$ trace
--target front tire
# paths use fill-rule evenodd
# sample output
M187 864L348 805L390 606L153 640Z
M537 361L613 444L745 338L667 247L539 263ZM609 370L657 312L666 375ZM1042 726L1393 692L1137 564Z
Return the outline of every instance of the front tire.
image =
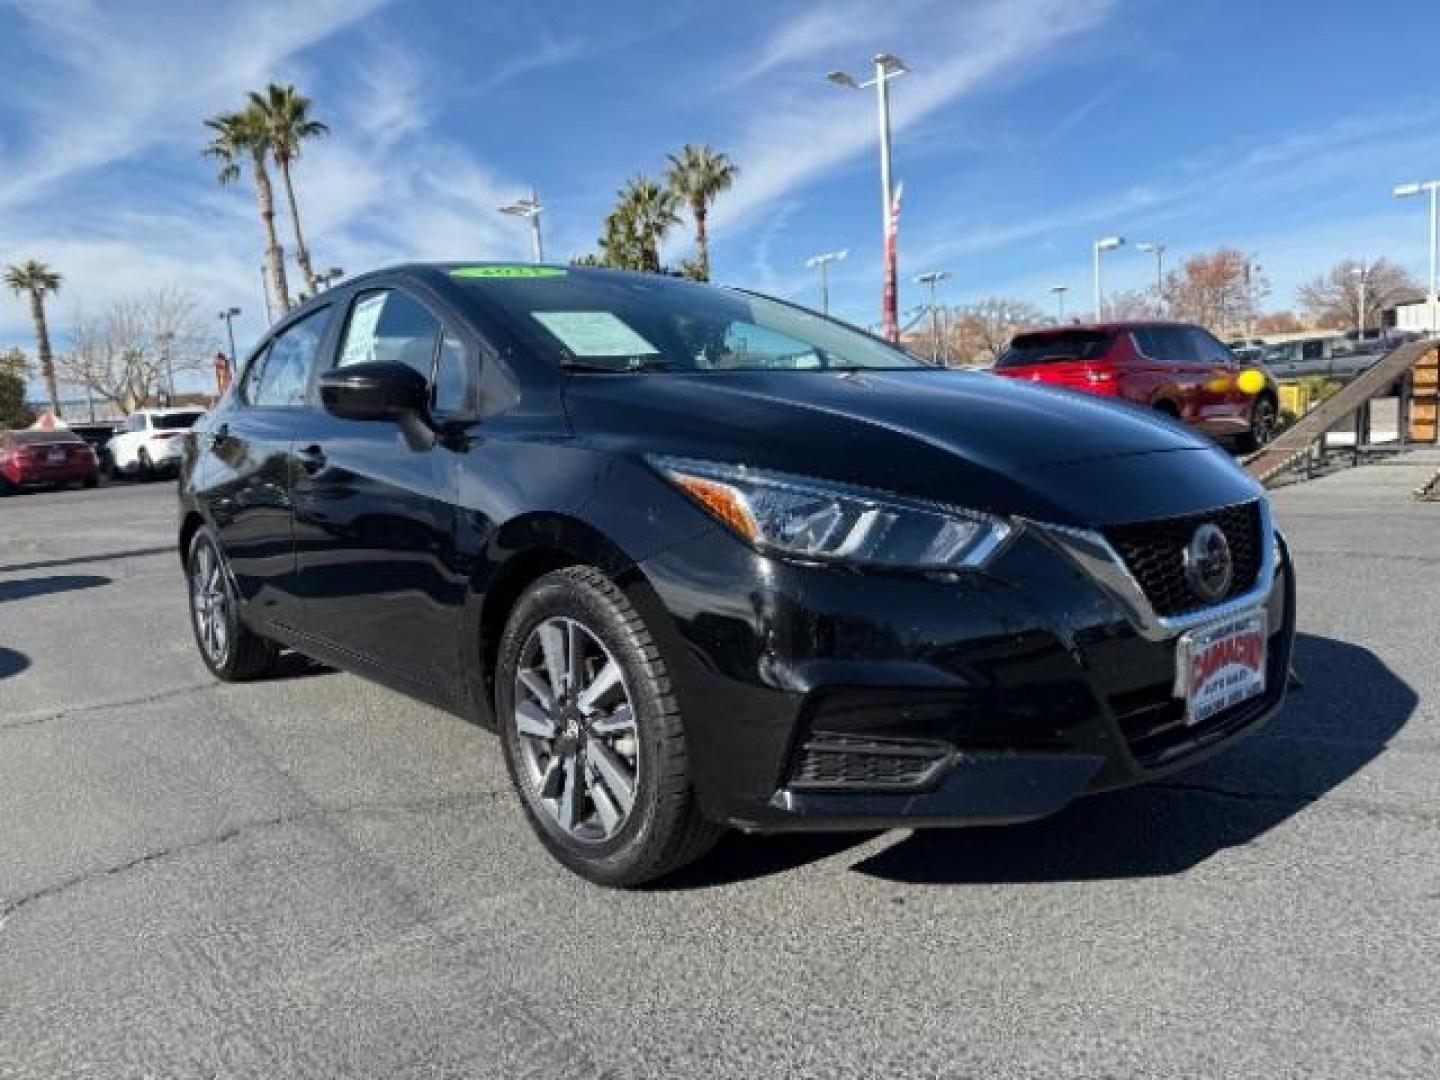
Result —
M264 674L274 666L279 652L278 646L250 630L241 620L232 578L219 547L208 527L202 527L192 540L186 562L191 625L203 662L217 678L228 682L249 680Z
M530 586L517 602L501 639L495 677L497 715L508 769L533 829L556 859L588 880L615 888L638 885L672 872L704 855L724 830L701 816L693 792L685 732L667 666L641 616L611 579L592 567L570 567L545 575Z
M1256 399L1252 409L1249 431L1241 438L1242 450L1246 452L1259 451L1273 439L1278 426L1278 408L1275 399L1266 393Z

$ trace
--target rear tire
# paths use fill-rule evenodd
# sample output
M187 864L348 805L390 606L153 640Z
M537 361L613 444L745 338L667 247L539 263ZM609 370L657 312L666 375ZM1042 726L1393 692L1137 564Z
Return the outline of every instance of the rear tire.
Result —
M99 475L98 470L87 475L82 482L82 487L86 489L92 489L98 486L99 480Z
M495 675L497 716L508 769L533 830L556 860L592 882L611 887L632 887L668 874L704 855L725 830L701 816L693 791L686 736L668 667L641 616L614 582L594 567L575 566L552 572L534 582L517 601L500 641Z
M265 674L274 666L279 654L279 646L250 630L241 620L232 577L223 555L209 528L201 527L192 539L186 561L186 569L192 630L203 661L217 678L229 682L249 680Z

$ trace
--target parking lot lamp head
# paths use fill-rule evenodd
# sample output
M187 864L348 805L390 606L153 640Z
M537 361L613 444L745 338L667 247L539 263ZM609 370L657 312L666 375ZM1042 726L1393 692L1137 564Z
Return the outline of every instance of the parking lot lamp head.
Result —
M1112 236L1096 240L1093 246L1093 279L1094 301L1094 319L1098 322L1103 318L1103 293L1101 271L1101 256L1103 252L1114 250L1124 245L1125 241L1122 236Z
M1155 255L1156 265L1156 316L1163 314L1163 258L1167 249L1165 244L1158 242L1141 242L1136 244L1137 250Z
M540 216L544 210L533 187L529 195L498 208L499 212L509 215L528 219L531 226L533 259L537 263L543 262L543 242L541 233Z
M1062 285L1055 285L1050 288L1050 292L1056 297L1056 325L1062 324L1064 320L1064 295L1068 290L1068 286Z
M1440 179L1396 185L1393 190L1394 195L1401 198L1418 196L1427 191L1430 197L1429 243L1429 282L1428 297L1430 313L1431 334L1440 333Z
M852 90L875 88L878 115L882 206L882 240L885 257L885 280L882 292L882 320L886 337L892 340L898 339L898 288L896 282L896 255L892 241L893 217L896 213L891 164L891 130L888 85L890 81L906 73L909 69L902 60L893 54L881 52L873 55L874 77L862 83L845 71L830 71L826 77L833 85Z
M838 251L818 254L807 259L806 266L819 269L821 309L822 313L828 315L828 264L845 259L848 255L848 249Z

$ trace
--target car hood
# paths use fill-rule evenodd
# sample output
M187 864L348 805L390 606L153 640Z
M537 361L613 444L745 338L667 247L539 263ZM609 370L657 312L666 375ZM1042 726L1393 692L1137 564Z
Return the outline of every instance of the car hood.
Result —
M837 480L980 509L1072 523L1101 523L1177 515L1254 496L1257 488L1214 443L1151 411L1086 395L979 374L934 369L912 371L574 375L566 390L567 407L578 435L635 451L719 460Z

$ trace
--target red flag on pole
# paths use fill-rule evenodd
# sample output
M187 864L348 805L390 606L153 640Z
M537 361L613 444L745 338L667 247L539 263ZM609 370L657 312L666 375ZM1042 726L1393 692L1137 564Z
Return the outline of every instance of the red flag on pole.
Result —
M217 352L214 362L218 396L223 397L229 386L231 378L229 363L225 353L223 351Z
M898 308L897 238L903 188L902 182L896 186L891 205L885 241L885 261L882 312L885 337L891 341L899 341Z

